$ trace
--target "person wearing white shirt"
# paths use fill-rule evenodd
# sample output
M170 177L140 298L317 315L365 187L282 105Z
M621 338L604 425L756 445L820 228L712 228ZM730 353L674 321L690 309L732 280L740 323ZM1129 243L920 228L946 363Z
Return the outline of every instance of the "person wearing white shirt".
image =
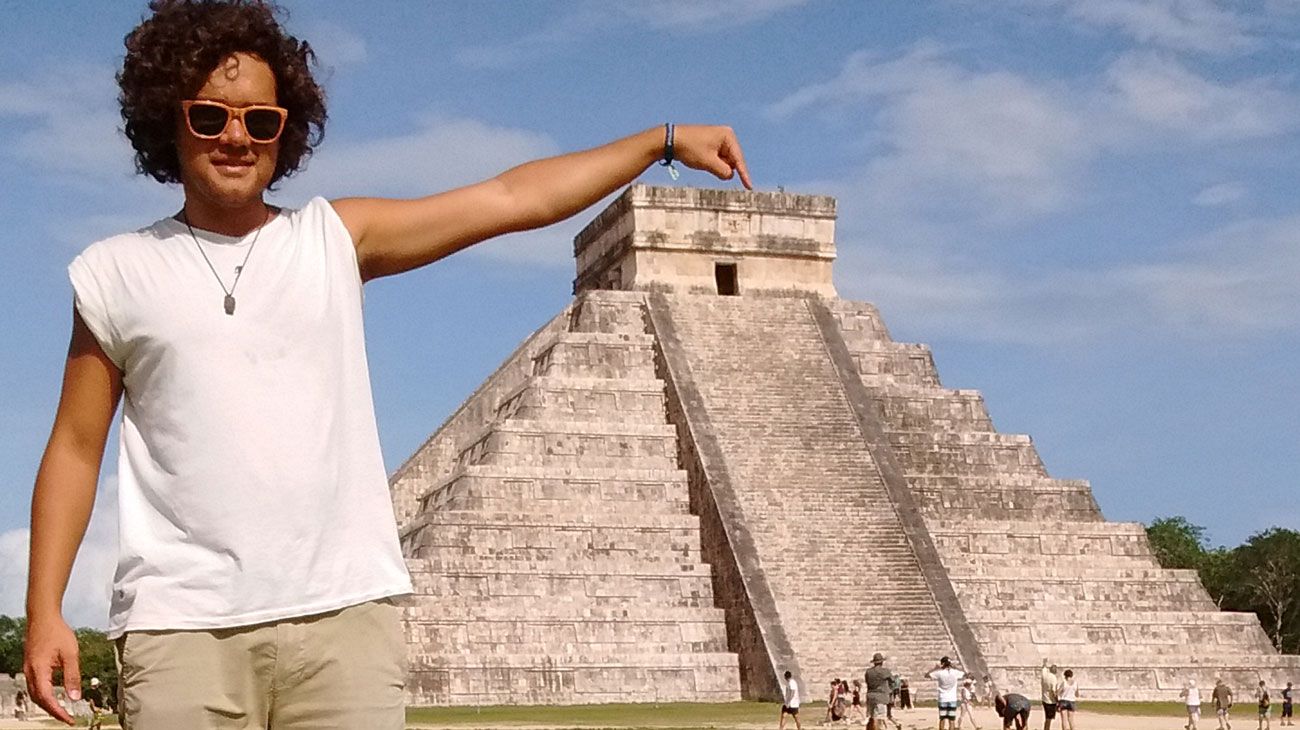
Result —
M779 729L784 730L787 715L794 719L796 730L801 730L801 723L798 716L798 712L800 704L799 687L797 681L793 679L792 672L786 671L784 675L785 684L784 699L780 714Z
M939 730L955 730L959 700L958 693L958 683L965 676L965 672L952 666L950 658L944 655L939 662L926 676L936 681L938 694Z

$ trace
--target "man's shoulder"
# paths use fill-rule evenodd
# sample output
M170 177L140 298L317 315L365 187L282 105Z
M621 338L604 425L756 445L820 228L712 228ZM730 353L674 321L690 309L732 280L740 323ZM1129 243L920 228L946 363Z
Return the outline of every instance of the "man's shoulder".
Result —
M168 218L164 218L132 231L118 233L97 240L85 247L77 257L90 261L102 261L115 259L140 252L148 243L165 240L175 235Z

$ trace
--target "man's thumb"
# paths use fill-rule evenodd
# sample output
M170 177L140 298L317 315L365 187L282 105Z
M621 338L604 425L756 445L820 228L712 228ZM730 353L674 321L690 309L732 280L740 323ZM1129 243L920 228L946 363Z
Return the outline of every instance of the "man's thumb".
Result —
M75 646L71 652L64 651L61 657L63 669L65 691L70 700L77 701L81 699L81 678L79 668L79 659L77 650Z

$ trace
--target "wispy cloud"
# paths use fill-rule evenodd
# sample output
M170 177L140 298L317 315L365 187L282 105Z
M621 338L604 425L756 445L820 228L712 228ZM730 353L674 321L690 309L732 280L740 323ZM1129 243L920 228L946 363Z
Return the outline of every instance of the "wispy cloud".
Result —
M104 478L97 493L91 519L73 567L65 595L63 609L65 620L74 627L106 628L111 585L117 558L117 481L115 476ZM0 533L0 614L20 616L24 614L30 532L26 527L13 529Z
M641 27L672 33L703 34L719 32L766 20L782 12L807 4L811 0L654 0L632 3L611 3L599 0L568 5L568 10L537 30L506 42L466 47L457 52L456 59L468 67L501 69L512 68L572 49L577 41L597 33L607 33L629 27Z
M1237 202L1244 199L1249 191L1242 182L1232 181L1212 185L1201 190L1192 200L1195 205L1206 207L1217 207Z
M556 154L559 146L546 135L523 129L492 125L475 119L428 115L418 119L412 131L396 135L355 139L332 138L314 155L304 173L284 183L284 196L323 195L330 197L353 195L412 197L428 195L491 177L511 167L536 158Z
M1067 16L1096 27L1116 30L1141 43L1171 49L1219 55L1228 55L1251 51L1263 46L1258 31L1260 20L1212 0L1069 0L1063 3Z

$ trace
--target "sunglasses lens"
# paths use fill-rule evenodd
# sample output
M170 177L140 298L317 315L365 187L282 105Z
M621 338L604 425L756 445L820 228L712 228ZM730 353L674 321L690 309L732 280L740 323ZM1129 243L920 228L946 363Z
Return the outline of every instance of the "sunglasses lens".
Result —
M244 115L244 119L248 136L255 141L271 141L277 137L281 128L281 115L276 111L265 109L251 109Z
M219 106L203 104L194 104L189 107L188 122L191 129L196 135L212 137L219 136L226 127L229 115L225 109Z

